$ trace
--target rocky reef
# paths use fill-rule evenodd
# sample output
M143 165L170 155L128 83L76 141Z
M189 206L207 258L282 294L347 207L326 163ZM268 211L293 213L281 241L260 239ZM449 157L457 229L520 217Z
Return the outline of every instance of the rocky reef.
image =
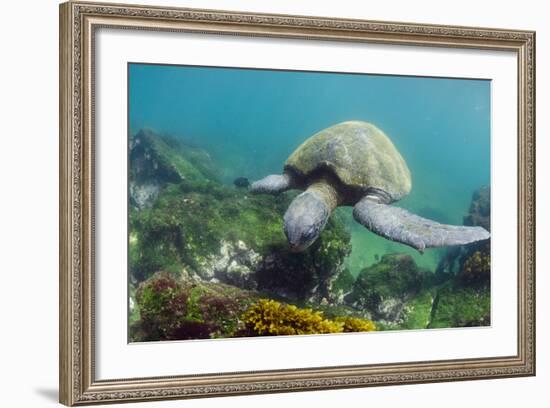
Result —
M175 138L166 135L162 136L149 129L142 129L131 138L129 158L130 164L129 170L130 187L129 185L130 204L137 209L149 208L154 203L162 188L171 183L182 185L191 190L212 182L219 181L220 175L208 153L201 149L187 145Z
M350 235L341 214L333 214L318 240L303 253L290 253L283 231L283 214L297 192L288 192L275 196L248 194L245 183L223 184L213 160L206 151L150 130L142 130L132 137L130 145L129 226L129 248L130 336L133 341L173 340L291 334L329 333L397 329L412 329L485 325L490 323L490 241L449 250L435 273L418 267L411 256L403 254L385 254L375 264L364 269L355 277L344 266L344 261L351 251ZM465 225L490 226L490 191L481 188L473 197L469 213L464 220Z
M319 302L324 299L331 304L338 300L332 297L331 286L344 269L343 260L351 251L349 235L339 217L333 217L317 243L303 253L295 254L289 251L283 232L282 215L295 193L286 193L277 197L253 195L235 187L222 185L216 177L216 172L210 165L206 154L196 149L181 156L178 152L185 150L182 144L169 143L162 137L150 131L141 131L135 136L130 154L131 160L130 176L131 180L130 199L134 204L130 210L130 272L132 283L136 285L161 270L206 281L227 283L244 289L264 291L289 300ZM195 160L202 165L197 167Z
M440 280L448 279L441 287L435 300L436 307L432 317L431 327L450 327L481 326L490 325L491 256L491 242L488 240L450 249L437 267L435 276ZM491 204L489 187L484 186L474 192L468 214L464 218L464 225L475 226L481 226L490 231L490 212Z
M429 324L433 296L430 290L432 283L432 274L428 271L419 269L411 255L399 254L386 254L375 264L362 270L355 281L351 292L344 300L355 309L367 311L372 319L389 328L423 328Z
M371 320L350 316L341 316L331 319L326 317L323 311L315 311L310 308L302 308L270 299L259 298L257 293L240 289L231 285L177 278L166 272L158 272L140 284L136 292L136 302L134 306L138 313L130 326L130 338L134 341L178 340L235 337L244 337L302 334L318 334L369 331L377 330L375 324Z
M254 294L232 286L219 283L207 283L186 279L177 278L172 274L165 272L158 272L139 285L136 292L136 302L135 307L139 314L130 325L130 338L135 341L176 340L233 337L243 330L244 326L239 317L248 307L254 299Z

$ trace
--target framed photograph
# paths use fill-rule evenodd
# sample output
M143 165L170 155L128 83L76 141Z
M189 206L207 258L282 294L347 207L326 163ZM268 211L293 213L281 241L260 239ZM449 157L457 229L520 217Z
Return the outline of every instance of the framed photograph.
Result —
M535 32L528 31L141 6L70 2L60 5L60 402L71 405L525 376L535 375Z

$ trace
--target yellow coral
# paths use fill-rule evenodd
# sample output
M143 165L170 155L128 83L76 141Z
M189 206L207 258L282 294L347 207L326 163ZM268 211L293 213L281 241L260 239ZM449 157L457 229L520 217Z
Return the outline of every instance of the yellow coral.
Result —
M349 316L343 317L337 317L333 320L336 322L343 323L343 332L353 332L376 331L376 325L370 320L353 317Z
M265 299L261 299L256 303L251 305L243 315L242 318L249 329L257 335L279 335L312 334L338 333L356 331L371 331L376 329L374 323L368 320L349 317L338 318L333 320L325 319L323 312L310 309L301 309L293 305L287 305L273 300Z

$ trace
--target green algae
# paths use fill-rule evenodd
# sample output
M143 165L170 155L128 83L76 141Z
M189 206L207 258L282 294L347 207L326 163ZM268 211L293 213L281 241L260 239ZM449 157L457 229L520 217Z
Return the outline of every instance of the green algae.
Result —
M378 263L364 269L358 276L354 284L349 301L370 310L375 310L384 299L408 296L416 294L422 286L425 272L420 270L414 261L410 256L402 254L388 254L383 256Z
M486 326L490 324L490 291L488 287L461 287L451 282L440 289L435 300L434 308L429 328L442 328L461 327Z
M399 326L400 329L425 329L430 325L434 299L433 291L427 290L423 290L417 295L405 304L403 321Z

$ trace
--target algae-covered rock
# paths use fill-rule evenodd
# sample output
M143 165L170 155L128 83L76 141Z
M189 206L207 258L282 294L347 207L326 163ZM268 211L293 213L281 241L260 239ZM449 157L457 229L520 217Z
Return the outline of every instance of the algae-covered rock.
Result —
M405 303L402 313L402 318L399 324L399 329L421 329L428 328L431 322L431 318L435 296L434 297L435 290L431 289L424 289Z
M237 242L225 241L221 241L219 256L212 258L212 262L207 263L201 270L201 277L206 278L214 278L224 282L229 283L242 288L253 289L257 288L257 283L255 279L255 273L262 258L261 255L250 248L242 241L239 240Z
M332 285L331 290L331 298L333 298L337 304L343 304L346 296L351 293L355 281L355 277L352 274L348 268L345 268L337 277Z
M460 271L453 279L439 289L437 297L435 301L430 328L453 327L482 326L490 325L490 275L491 271L490 252L490 241L470 249L464 253Z
M187 315L187 307L188 295L187 290L168 273L159 273L154 278L140 285L135 295L137 302L137 310L139 310L139 321L134 323L133 337L142 340L152 340L167 339L172 337L172 333L178 328Z
M439 290L435 303L431 321L428 327L433 328L465 327L490 325L490 291L488 287L477 287L479 288L461 286L454 283L450 283Z
M203 185L209 181L219 181L219 174L207 152L201 149L187 145L172 137L160 135L149 129L140 131L130 139L129 163L130 179L130 203L138 209L149 208L158 196L162 187L169 183L181 183L190 189Z
M351 252L350 238L341 221L336 218L330 221L319 242L303 253L296 254L289 251L283 232L281 212L288 201L287 194L277 197L249 196L231 188L219 185L202 191L185 192L179 185L169 185L160 194L153 207L133 212L131 217L130 266L133 275L137 281L143 280L159 269L178 273L183 270L204 280L216 279L242 288L264 290L292 299L332 299L330 294L332 282L343 269L344 258Z
M472 256L477 251L490 255L490 239L466 245L448 248L446 253L437 266L436 274L443 278L448 278L458 274L463 270L465 261ZM491 207L490 196L490 187L486 186L482 186L473 193L471 202L468 213L464 218L464 225L469 226L481 226L490 232L490 211Z
M486 186L482 186L473 193L468 215L464 216L464 225L471 226L480 226L489 231L491 230L490 216L491 210L490 187Z
M486 256L477 252L465 263L466 269L442 283L432 273L418 268L411 256L402 254L392 254L383 256L379 262L361 271L354 284L352 291L345 299L347 304L360 311L366 316L370 316L381 330L407 329L444 328L486 325L490 323L490 288L487 270L488 266Z
M178 340L226 337L232 337L245 327L239 317L256 299L254 293L242 290L230 285L219 283L202 282L175 276L167 272L159 272L140 284L133 299L139 318L130 324L130 337L132 341Z
M405 307L408 301L418 294L422 288L427 276L425 271L419 269L411 255L401 254L386 254L375 264L362 270L354 283L352 291L345 299L347 303L358 309L367 310L376 321L380 320L392 324L399 324L405 317Z
M269 299L262 298L258 292L243 290L231 285L191 279L185 276L177 276L166 272L158 272L140 284L137 290L130 295L135 305L137 319L130 322L130 341L139 342L166 340L205 339L250 336L264 336L302 334L314 334L373 331L377 329L375 324L370 320L345 314L327 317L323 310L302 307Z
M477 326L490 324L490 292L491 270L491 245L490 240L454 248L449 250L438 266L436 274L440 278L444 276L449 277L448 281L439 288L434 303L430 328ZM471 226L481 226L490 231L490 187L481 187L473 193L468 214L464 218L464 224Z
M463 286L488 286L490 282L491 264L490 247L490 243L486 243L485 245L481 245L466 258L463 264L460 272L457 277L458 282Z

